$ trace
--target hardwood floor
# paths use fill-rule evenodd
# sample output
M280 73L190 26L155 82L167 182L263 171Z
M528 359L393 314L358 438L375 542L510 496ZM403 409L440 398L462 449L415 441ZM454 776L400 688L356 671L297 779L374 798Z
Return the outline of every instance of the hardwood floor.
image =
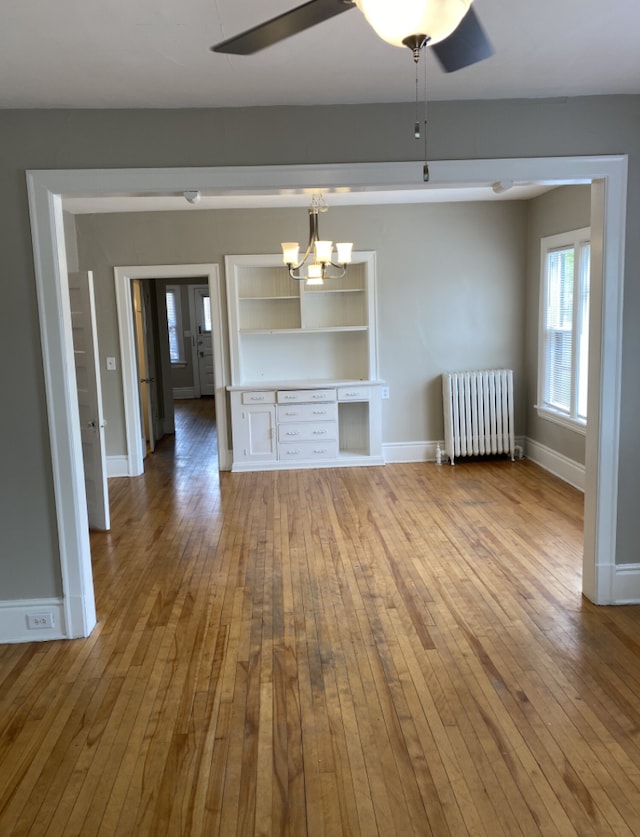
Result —
M214 460L215 436L203 402L179 404L177 441L163 440L141 478L111 480L112 533L91 535L99 624L87 640L0 647L0 835L364 835L473 835L640 835L640 608L595 608L580 595L582 496L529 462L480 462L439 467L433 464L220 475Z

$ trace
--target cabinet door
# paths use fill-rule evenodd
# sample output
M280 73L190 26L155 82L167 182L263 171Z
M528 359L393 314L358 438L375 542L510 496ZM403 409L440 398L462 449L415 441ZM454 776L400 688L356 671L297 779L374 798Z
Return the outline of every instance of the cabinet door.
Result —
M275 406L266 404L254 405L245 405L240 408L239 420L233 424L234 440L234 460L239 461L272 461L276 459L275 416Z

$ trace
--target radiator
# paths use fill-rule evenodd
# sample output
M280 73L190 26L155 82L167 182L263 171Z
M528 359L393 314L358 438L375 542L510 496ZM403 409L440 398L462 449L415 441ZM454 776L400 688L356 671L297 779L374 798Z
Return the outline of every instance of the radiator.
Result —
M512 461L515 457L513 387L513 372L509 369L469 371L442 374L443 390L445 453L453 466L455 457L494 454L510 454Z

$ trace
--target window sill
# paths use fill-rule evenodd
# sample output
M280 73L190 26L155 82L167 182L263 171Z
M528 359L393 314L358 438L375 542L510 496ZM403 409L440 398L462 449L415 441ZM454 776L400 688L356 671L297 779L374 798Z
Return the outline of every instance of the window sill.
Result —
M177 362L171 362L171 368L184 368L188 366L188 363L184 361L179 361Z
M548 408L534 405L539 417L560 425L572 431L586 436L586 422L571 418L562 413L554 411Z

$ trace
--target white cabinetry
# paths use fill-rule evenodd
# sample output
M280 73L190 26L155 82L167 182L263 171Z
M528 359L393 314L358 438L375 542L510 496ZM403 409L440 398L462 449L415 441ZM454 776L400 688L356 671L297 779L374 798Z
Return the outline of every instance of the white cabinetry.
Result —
M354 253L354 261L342 280L328 280L318 288L291 279L279 256L226 256L226 270L232 381L230 385L234 470L247 470L338 465L382 464L380 420L380 383L378 379L375 304L375 253Z

